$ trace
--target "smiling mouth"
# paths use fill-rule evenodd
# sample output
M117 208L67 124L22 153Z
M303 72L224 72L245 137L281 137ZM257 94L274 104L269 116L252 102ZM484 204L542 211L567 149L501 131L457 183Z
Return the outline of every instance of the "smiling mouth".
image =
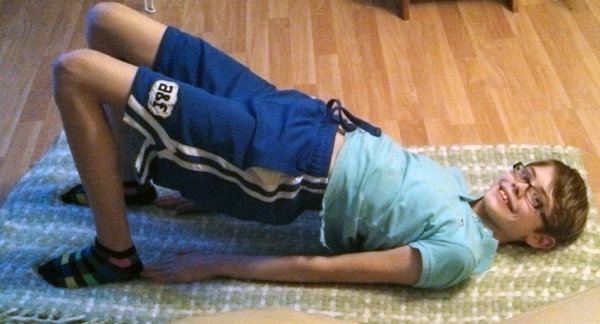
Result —
M499 186L499 195L504 203L508 206L509 209L511 209L510 205L510 201L509 200L508 195L501 186L500 188Z

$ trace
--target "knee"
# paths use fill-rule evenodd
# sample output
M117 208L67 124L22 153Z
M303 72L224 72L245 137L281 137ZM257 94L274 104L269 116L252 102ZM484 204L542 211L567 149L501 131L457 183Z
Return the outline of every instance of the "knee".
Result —
M98 43L105 40L106 34L114 24L115 20L127 7L121 4L112 2L104 2L94 5L88 12L86 18L86 23L85 34L87 43L90 48L94 48Z
M55 58L52 65L53 88L55 95L66 88L70 87L74 87L83 82L85 76L89 70L91 64L94 64L93 55L95 54L94 51L86 49L80 49L68 53L62 54Z

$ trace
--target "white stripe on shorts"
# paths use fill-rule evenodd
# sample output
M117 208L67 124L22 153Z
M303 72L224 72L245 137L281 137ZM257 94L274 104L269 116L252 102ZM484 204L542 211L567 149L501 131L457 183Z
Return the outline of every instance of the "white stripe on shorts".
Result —
M129 107L143 119L158 135L166 148L156 153L159 158L167 159L186 169L193 171L210 173L222 179L235 184L247 194L261 201L271 202L279 198L293 199L302 190L320 194L324 193L326 189L315 189L304 185L300 185L303 181L315 184L328 184L328 177L317 177L309 175L291 176L281 172L259 167L252 167L245 170L240 169L223 158L207 151L180 143L170 138L162 127L131 94L128 101ZM145 151L152 144L156 143L150 134L130 116L126 113L123 120L132 127L137 130L147 138L139 152L135 164L138 173L143 172L143 182L147 175L149 163L154 156L149 157L142 167L142 162ZM205 164L186 161L175 155L176 151L192 157L201 157L213 161L226 170L233 172L245 181L259 187L263 190L270 193L278 192L274 195L265 195L246 186L238 178L224 174L219 170ZM292 191L278 191L280 185L300 186Z

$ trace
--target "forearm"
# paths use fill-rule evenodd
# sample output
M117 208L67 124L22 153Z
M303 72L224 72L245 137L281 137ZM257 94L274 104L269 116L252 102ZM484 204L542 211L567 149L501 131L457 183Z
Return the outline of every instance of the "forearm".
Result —
M220 276L241 279L294 282L334 282L336 278L329 278L326 273L319 271L319 259L324 258L319 256L258 256L236 255L223 255L216 258L215 270L217 276Z
M215 269L220 276L242 279L294 282L315 282L380 283L393 283L409 285L415 284L419 279L421 271L421 265L420 255L411 249L407 255L399 255L393 251L368 252L329 256L219 256ZM382 254L386 254L384 258L373 258Z
M421 273L421 259L420 254L417 250L405 246L389 250L353 253L329 256L258 256L236 255L207 255L196 253L191 253L179 255L167 260L145 266L143 276L157 282L195 282L220 277L255 280L298 282L394 283L408 285L414 285L418 280Z

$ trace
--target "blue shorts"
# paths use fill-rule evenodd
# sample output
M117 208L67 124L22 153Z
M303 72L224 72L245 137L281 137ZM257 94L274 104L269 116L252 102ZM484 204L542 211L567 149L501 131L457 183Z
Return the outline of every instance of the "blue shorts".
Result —
M151 180L157 185L180 191L184 197L209 209L243 219L272 224L288 224L305 210L321 210L322 197L327 185L329 167L336 131L340 123L331 113L326 103L294 90L279 90L227 55L200 39L169 26L162 40L153 70L140 66L135 77L123 120L132 127L130 142L135 158L134 164L141 183Z

